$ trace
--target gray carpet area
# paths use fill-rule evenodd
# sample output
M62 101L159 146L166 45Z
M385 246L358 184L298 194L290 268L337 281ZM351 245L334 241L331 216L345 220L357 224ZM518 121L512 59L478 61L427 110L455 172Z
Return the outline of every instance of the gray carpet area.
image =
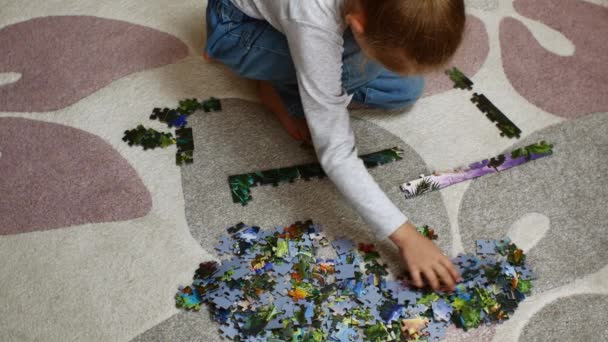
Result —
M463 198L459 217L461 234L465 248L469 251L473 250L475 240L480 237L499 238L507 234L509 227L526 213L540 213L550 219L550 228L545 237L528 253L528 258L539 278L535 283L537 293L569 283L574 280L596 272L605 266L608 256L608 213L605 208L608 201L608 163L604 160L608 155L608 115L600 113L544 129L521 141L518 145L525 145L542 140L555 144L553 156L532 162L503 173L490 175L474 181Z
M193 117L190 123L195 133L196 156L194 165L182 169L188 224L193 235L205 249L212 251L215 243L226 228L239 222L269 228L281 225L289 225L295 221L311 219L323 226L329 236L346 236L368 241L374 239L365 224L344 200L328 179L304 181L281 185L277 187L267 186L252 188L253 199L246 207L233 202L227 180L230 175L296 165L316 161L314 150L304 148L287 136L276 119L260 105L240 100L227 100L223 102L224 109L221 113L201 114ZM405 149L404 160L372 170L372 174L389 196L407 213L412 213L412 220L420 224L428 224L436 228L441 237L439 244L446 250L451 243L446 210L438 193L408 201L403 198L397 185L407 179L429 171L417 153L392 134L366 121L353 119L360 155L395 146Z
M580 295L571 297L564 298L548 305L536 314L526 326L521 336L520 341L524 342L543 342L547 341L558 342L589 341L608 341L608 296L594 295Z

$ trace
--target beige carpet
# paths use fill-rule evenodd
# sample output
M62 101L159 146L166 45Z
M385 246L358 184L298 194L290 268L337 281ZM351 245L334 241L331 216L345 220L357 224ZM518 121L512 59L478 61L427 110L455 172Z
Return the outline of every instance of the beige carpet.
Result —
M215 341L221 339L206 313L183 313L176 310L173 297L179 284L188 284L199 262L215 258L212 245L225 228L240 221L268 228L310 218L323 225L330 236L349 235L371 240L366 227L326 179L254 189L254 201L245 207L232 203L226 179L229 175L314 161L314 156L287 137L273 117L256 102L252 83L236 78L219 65L206 64L199 55L204 45L204 1L125 0L116 2L50 0L0 1L0 285L0 341ZM467 39L453 62L475 81L474 89L490 98L523 132L520 141L501 138L495 126L469 101L471 93L452 88L448 78L440 73L428 77L426 96L407 112L353 112L353 123L361 153L399 145L404 149L406 160L371 171L382 187L416 223L434 225L440 236L439 246L450 255L472 250L474 239L509 236L527 251L530 263L539 276L533 296L525 300L509 322L467 333L451 328L446 341L598 341L607 339L608 257L608 215L605 209L608 198L608 54L608 0L469 0ZM212 96L223 98L224 111L191 116L196 145L194 165L178 168L174 162L174 148L151 151L128 147L121 139L123 131L141 124L162 130L164 125L147 119L153 107L175 107L179 98ZM504 173L491 175L412 200L404 200L397 186L429 171L464 165L540 139L555 143L555 155ZM381 242L383 256L394 259L390 245Z

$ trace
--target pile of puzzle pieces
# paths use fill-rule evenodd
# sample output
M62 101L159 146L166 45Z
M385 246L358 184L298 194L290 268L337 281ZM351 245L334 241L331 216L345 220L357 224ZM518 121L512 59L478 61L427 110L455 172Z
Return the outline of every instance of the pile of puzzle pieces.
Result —
M143 146L144 150L151 149L158 147L165 148L174 144L177 144L176 163L178 165L189 164L193 162L194 143L192 129L186 127L188 123L187 118L198 110L203 110L204 112L219 111L222 109L220 100L213 97L202 102L196 99L186 99L179 102L179 107L175 109L163 108L155 108L150 116L150 120L158 120L168 125L169 128L176 128L176 138L174 139L172 133L164 133L158 132L150 128L146 129L143 125L139 125L136 129L124 131L123 140L131 146L135 145L139 146Z
M179 308L198 311L203 304L208 304L212 318L220 324L219 329L224 337L238 341L405 341L441 341L449 325L453 324L466 330L508 319L525 295L530 293L534 276L526 265L524 253L508 240L494 241L477 241L477 255L461 255L453 260L463 279L452 294L409 288L406 281L390 280L388 272L373 244L356 244L348 240L338 239L330 243L320 227L309 221L267 231L241 224L228 229L229 236L222 237L216 248L220 253L231 257L219 263L205 261L196 272L192 286L181 288L176 295L176 303ZM430 238L437 238L433 230L424 226L418 231ZM318 256L329 251L336 258L326 259Z
M308 181L314 178L322 178L326 176L319 162L297 166L261 171L239 175L229 176L228 180L234 204L240 202L243 206L252 200L251 192L251 188L260 185L270 185L277 186L281 183L292 182L301 179ZM372 168L384 165L395 161L402 160L403 150L397 147L392 148L369 154L360 157L367 168Z

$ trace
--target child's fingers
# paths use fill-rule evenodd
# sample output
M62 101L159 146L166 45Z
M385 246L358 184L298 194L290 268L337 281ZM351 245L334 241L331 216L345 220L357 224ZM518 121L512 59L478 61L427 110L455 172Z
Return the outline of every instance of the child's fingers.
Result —
M446 257L444 258L443 258L441 262L442 264L448 271L454 280L455 282L459 282L462 280L460 275L459 273L454 266L453 262Z
M424 282L422 280L420 272L414 269L412 269L411 271L410 269L410 274L412 282L412 284L416 287L420 288L424 286Z
M425 278L431 287L432 289L436 291L440 289L440 285L439 281L435 272L432 268L428 268L430 269L427 269L422 272Z
M439 263L434 266L434 270L441 280L441 281L445 286L447 288L451 291L454 289L455 282L452 278L451 274L448 271L445 266L444 266L440 263Z

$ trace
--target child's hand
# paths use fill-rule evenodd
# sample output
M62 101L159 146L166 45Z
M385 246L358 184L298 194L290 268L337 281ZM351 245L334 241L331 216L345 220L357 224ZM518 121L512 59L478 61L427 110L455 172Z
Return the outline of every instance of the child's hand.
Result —
M411 277L414 286L422 288L425 284L424 279L435 291L444 289L453 290L457 282L461 281L460 275L449 258L444 255L432 241L418 233L413 225L408 222L402 226L394 233L389 238L399 247L401 256L404 260Z

